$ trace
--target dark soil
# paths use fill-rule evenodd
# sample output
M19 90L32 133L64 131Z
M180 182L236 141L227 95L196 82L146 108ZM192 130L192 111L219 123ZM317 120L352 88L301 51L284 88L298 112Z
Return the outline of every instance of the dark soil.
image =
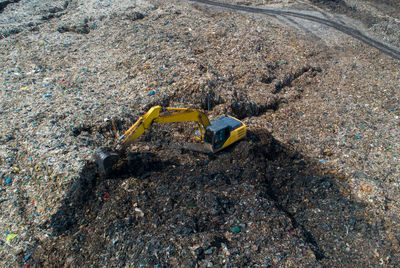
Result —
M347 256L349 266L358 254L346 253L346 244L351 244L356 236L368 236L384 227L365 225L362 216L354 218L364 206L347 199L342 186L343 178L320 168L320 164L303 156L278 142L267 131L253 130L246 139L225 151L212 156L171 149L150 142L150 150L128 154L111 178L98 177L93 163L88 163L82 172L81 178L73 185L62 206L47 225L56 236L47 243L42 244L36 249L33 260L43 266L80 265L98 263L113 263L117 266L129 265L193 266L201 264L244 266L259 264L273 265L278 263L285 266L295 265L286 256L296 251L302 263L313 264L322 263L328 265L341 250ZM319 217L326 217L325 224L316 224ZM333 237L343 237L340 243ZM343 226L333 230L332 226ZM161 143L168 144L168 138Z

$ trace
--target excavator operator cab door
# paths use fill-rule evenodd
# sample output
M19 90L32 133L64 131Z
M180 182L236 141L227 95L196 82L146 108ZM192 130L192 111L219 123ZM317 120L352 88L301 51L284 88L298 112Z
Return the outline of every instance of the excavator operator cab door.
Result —
M214 150L220 149L229 137L230 135L230 127L226 127L226 128L220 130L215 133L213 147Z
M230 127L227 127L214 132L213 131L208 129L206 132L205 139L205 141L211 144L213 148L213 150L216 150L222 147L223 145L229 137L230 135Z

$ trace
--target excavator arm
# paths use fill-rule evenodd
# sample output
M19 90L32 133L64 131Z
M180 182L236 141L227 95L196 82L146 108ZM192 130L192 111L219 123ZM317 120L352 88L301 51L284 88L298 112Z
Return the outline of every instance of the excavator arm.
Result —
M202 142L204 139L204 134L206 129L210 124L208 117L202 112L194 109L155 106L150 108L148 112L142 116L120 137L119 141L122 147L126 147L143 134L154 123L161 123L184 122L197 122L201 137Z

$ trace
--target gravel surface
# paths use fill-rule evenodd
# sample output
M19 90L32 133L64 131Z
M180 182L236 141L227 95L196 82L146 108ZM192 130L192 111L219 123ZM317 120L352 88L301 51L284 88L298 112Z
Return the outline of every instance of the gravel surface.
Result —
M149 1L77 0L57 1L0 0L0 194L1 266L43 266L47 267L95 265L129 267L133 266L263 267L274 266L349 267L394 267L400 263L400 168L400 62L359 41L326 26L287 17L257 15L177 0ZM98 176L93 159L93 151L100 146L113 146L118 136L152 105L191 107L204 110L212 118L225 113L238 117L248 125L249 134L246 139L215 155L206 155L181 149L180 144L192 140L194 125L188 123L155 126L132 146L110 177ZM400 47L399 5L390 1L223 1L242 5L300 11L339 21L393 47Z

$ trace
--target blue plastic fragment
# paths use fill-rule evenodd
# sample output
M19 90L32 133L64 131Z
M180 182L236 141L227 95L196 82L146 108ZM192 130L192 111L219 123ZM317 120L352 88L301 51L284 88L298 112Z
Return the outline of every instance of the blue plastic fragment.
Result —
M12 182L12 178L11 177L7 177L6 182L8 184L10 184Z
M319 159L319 162L323 163L329 161L324 159Z
M45 98L49 98L53 96L50 94L45 94L44 96Z
M24 261L25 262L27 262L29 258L30 258L32 254L30 252L29 254L25 256Z
M151 91L146 95L150 96L155 95L156 92L153 90Z

